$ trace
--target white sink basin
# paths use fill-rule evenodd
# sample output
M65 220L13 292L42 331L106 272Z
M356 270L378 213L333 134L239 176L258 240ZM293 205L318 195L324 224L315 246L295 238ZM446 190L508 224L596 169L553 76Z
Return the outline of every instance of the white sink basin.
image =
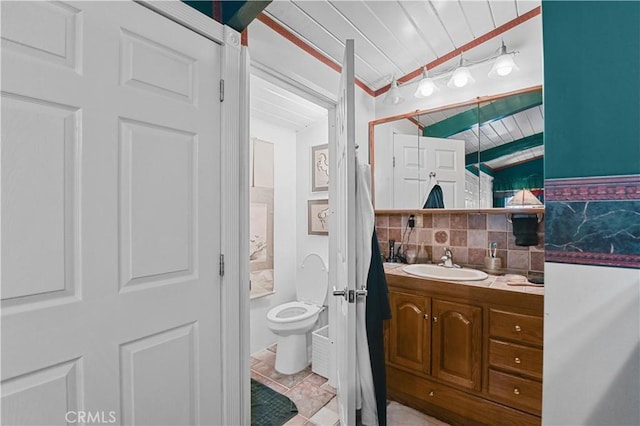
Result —
M484 280L489 276L486 273L478 270L465 268L446 268L442 266L431 264L416 264L403 267L403 271L409 274L426 278L454 281L467 281Z

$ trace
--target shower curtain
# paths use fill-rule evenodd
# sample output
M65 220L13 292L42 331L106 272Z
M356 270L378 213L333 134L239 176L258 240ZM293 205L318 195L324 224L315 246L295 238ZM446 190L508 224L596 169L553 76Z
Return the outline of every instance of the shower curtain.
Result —
M372 247L371 240L374 229L375 216L372 204L370 187L371 177L370 166L366 164L359 164L356 154L356 168L357 172L356 183L356 289L366 289L369 270L371 261ZM366 297L356 297L356 361L357 365L356 380L357 407L361 409L361 421L363 425L370 426L378 425L375 392L367 337L366 320Z

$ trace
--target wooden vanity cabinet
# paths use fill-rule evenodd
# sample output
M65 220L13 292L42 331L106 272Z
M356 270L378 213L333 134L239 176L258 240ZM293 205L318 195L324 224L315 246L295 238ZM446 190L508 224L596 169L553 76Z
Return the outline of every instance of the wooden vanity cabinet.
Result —
M393 319L389 325L389 361L394 364L468 388L480 390L482 345L481 344L481 308L469 305L441 300L399 292L390 292L390 301Z
M426 374L430 374L430 349L431 331L430 298L398 292L389 293L393 321L389 322L389 346L388 344L389 361L396 365L408 368Z
M508 291L434 281L392 274L387 274L392 319L386 323L387 357L387 378L389 398L418 409L453 424L516 424L521 425L540 424L542 383L542 333L543 295Z
M444 381L452 383L469 389L480 390L481 382L482 336L482 308L464 303L447 301L434 298L432 304L432 340L431 344L432 360L432 376Z

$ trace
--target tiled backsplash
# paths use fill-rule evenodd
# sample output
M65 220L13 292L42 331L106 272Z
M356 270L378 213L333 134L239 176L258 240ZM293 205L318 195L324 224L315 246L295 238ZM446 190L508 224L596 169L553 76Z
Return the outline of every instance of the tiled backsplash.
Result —
M544 268L544 221L538 224L538 245L527 247L516 246L511 224L504 213L438 213L436 214L415 214L415 227L409 236L410 229L406 228L405 249L418 251L420 245L424 243L430 262L439 263L445 247L450 247L453 253L454 262L463 266L483 268L489 242L497 242L497 257L501 258L503 266L510 273L542 272ZM402 240L410 214L376 214L376 229L381 251L387 258L389 250L389 240L396 240L396 249Z

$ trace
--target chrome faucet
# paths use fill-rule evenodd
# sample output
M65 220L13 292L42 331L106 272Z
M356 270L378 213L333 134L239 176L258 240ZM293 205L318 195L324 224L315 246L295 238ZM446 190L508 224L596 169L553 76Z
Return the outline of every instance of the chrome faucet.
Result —
M451 249L447 246L444 250L444 255L440 258L443 262L438 265L441 266L448 268L460 268L460 266L454 263L453 260L453 255Z

